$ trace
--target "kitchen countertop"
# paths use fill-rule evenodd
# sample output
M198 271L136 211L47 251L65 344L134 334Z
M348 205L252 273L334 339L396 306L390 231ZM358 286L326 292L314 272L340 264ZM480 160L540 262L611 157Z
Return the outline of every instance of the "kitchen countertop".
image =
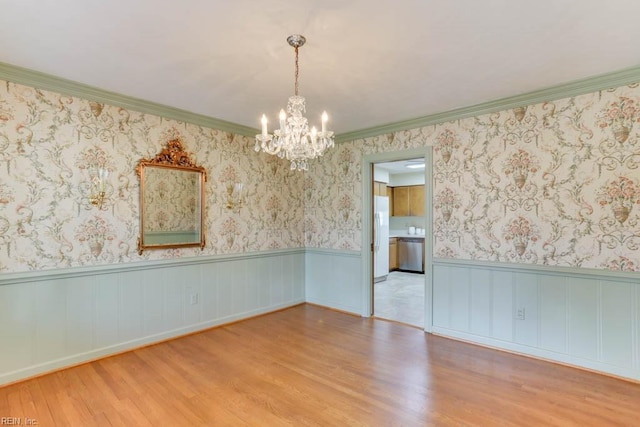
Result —
M404 231L390 230L389 235L390 239L395 237L400 238L419 238L424 239L426 235L417 235L415 234L411 235L407 233L409 232Z

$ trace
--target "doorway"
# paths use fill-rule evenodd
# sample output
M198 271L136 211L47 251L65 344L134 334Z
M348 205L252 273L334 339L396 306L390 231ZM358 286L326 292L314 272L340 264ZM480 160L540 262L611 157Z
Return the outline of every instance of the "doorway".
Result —
M371 215L373 228L372 261L373 269L371 313L374 317L395 321L425 329L425 291L427 287L425 277L425 243L427 224L426 192L427 182L425 168L425 156L397 160L372 163L372 210Z

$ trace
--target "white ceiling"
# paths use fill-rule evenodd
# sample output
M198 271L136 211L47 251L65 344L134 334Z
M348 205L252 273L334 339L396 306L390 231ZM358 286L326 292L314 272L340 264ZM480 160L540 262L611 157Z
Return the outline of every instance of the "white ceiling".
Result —
M408 168L407 165L416 164L420 164L424 165L424 158L417 158L411 159L391 162L384 162L376 163L375 166L376 169L384 169L390 174L424 173L424 168Z
M323 108L330 113L329 128L340 133L421 117L640 65L640 0L488 0L484 1L386 0L260 0L132 0L0 0L0 62L20 66L126 95L257 128L263 111L273 122L293 91L294 51L285 41L290 34L299 33L307 36L307 44L300 49L300 94L307 97L307 116L317 125Z

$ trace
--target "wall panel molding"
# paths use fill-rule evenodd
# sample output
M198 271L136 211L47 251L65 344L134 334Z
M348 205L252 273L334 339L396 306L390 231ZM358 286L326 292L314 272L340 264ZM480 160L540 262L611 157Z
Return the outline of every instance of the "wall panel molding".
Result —
M305 249L293 249L255 253L126 264L122 265L12 274L0 285L0 337L5 351L0 352L0 385L21 380L48 372L242 319L296 305L305 302Z
M360 251L308 248L305 255L305 297L307 302L359 315L363 315L362 296L362 280L361 255Z
M610 374L640 381L640 273L531 265L436 259L434 263L434 283L433 332L437 334Z

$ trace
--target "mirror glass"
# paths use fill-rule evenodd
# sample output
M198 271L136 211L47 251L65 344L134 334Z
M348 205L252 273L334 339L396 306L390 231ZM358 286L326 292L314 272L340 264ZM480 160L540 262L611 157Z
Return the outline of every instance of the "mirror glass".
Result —
M192 164L177 141L171 141L169 147L152 160L141 160L137 170L140 180L141 231L138 243L138 250L169 248L184 247L204 247L205 243L203 226L204 222L204 186L206 175L205 170Z

